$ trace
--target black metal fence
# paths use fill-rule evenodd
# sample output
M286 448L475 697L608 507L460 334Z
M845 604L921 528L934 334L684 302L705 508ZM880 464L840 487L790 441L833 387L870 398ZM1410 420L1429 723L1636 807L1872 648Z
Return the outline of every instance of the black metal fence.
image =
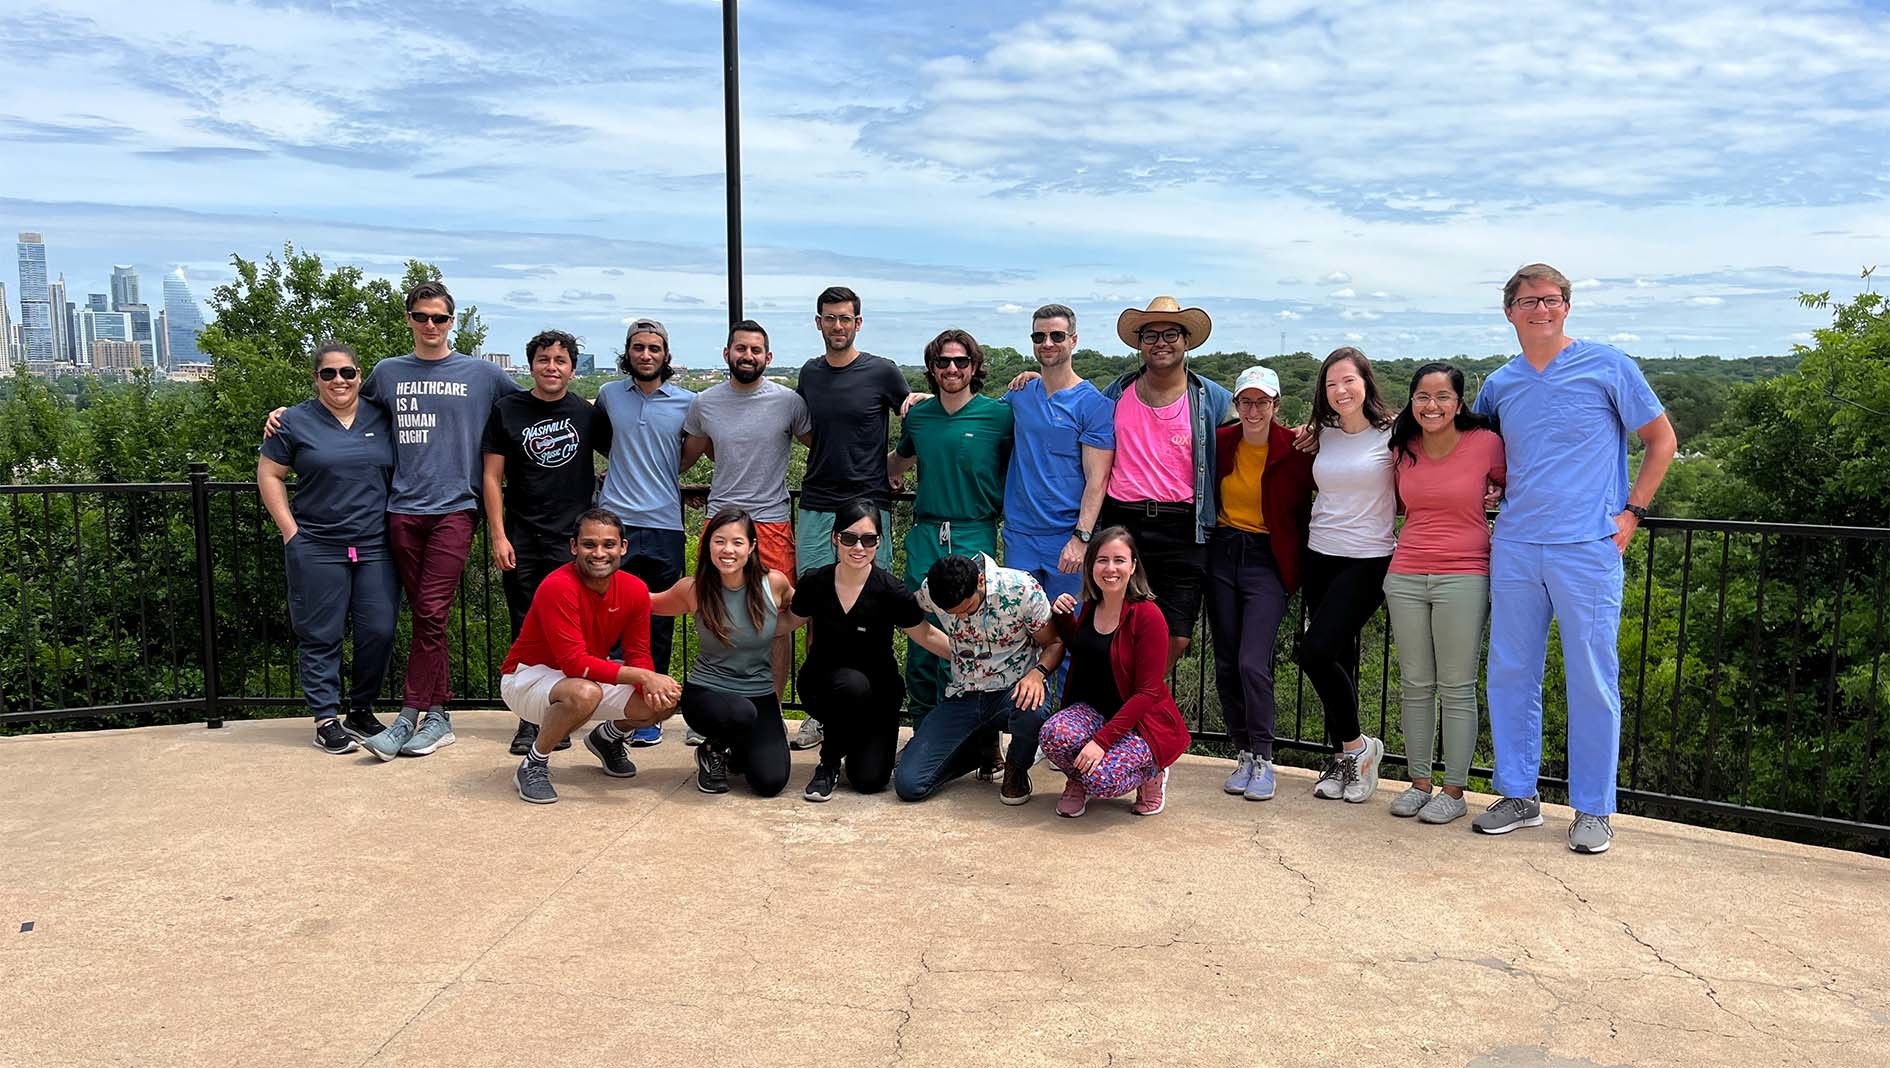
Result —
M1623 705L1620 781L1624 808L1883 850L1890 847L1890 772L1877 767L1890 683L1882 675L1890 530L1650 517L1627 559L1627 598L1620 635ZM0 486L0 550L12 565L0 578L0 731L202 720L217 728L226 719L301 707L279 544L253 483L214 483L200 464L183 483ZM455 707L493 707L510 632L502 591L480 530L450 626ZM1384 737L1394 764L1404 748L1397 715L1400 670L1382 611L1361 636L1358 682L1369 729ZM1321 707L1290 656L1299 625L1288 624L1276 655L1281 759L1312 762L1326 749ZM1224 752L1227 747L1204 628L1170 680L1200 749ZM1544 785L1552 794L1565 785L1565 705L1558 643L1551 642L1544 694ZM692 657L692 628L679 625L672 672L681 675ZM1492 754L1485 725L1473 774L1487 779ZM404 620L388 692L397 694L406 641ZM909 502L896 510L895 534L909 525Z

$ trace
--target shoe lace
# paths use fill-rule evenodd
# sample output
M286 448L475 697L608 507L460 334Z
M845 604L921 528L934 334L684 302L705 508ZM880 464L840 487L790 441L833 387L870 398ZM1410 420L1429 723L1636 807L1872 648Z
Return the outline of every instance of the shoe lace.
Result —
M1487 811L1508 814L1513 814L1519 817L1527 814L1527 803L1525 799L1512 797L1502 797L1488 807Z
M1348 753L1338 759L1338 770L1341 786L1350 786L1360 780L1357 754Z
M1573 833L1579 833L1590 827L1598 827L1605 833L1612 834L1607 818L1591 814L1577 812L1572 829Z
M1320 781L1341 778L1340 758L1335 756L1328 759L1319 776Z
M523 781L528 784L548 784L550 780L549 765L531 760L525 763L522 775Z
M728 759L727 754L717 747L705 742L701 748L704 755L705 766L712 776L723 776L727 775Z

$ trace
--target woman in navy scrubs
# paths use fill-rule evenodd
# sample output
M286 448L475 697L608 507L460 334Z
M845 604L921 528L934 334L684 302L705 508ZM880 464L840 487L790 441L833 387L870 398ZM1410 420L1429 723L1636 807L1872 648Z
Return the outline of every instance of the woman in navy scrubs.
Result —
M284 411L279 432L264 440L256 469L260 497L283 536L290 616L300 649L300 679L315 723L315 747L339 755L357 749L357 741L385 729L371 711L390 663L401 591L386 539L386 507L395 458L390 417L381 407L359 401L362 373L356 352L344 343L327 342L314 355L314 398ZM353 683L342 720L342 644L351 619L354 639ZM295 474L297 492L291 502L284 479Z

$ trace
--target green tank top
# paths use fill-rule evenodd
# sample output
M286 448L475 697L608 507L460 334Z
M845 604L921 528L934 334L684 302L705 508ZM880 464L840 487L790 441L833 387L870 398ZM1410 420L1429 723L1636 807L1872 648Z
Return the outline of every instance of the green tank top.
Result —
M756 628L749 617L745 590L722 587L718 576L714 581L714 593L722 596L729 630L729 642L721 642L703 625L700 614L695 617L699 650L688 681L715 691L742 696L772 695L775 691L772 667L771 648L779 620L771 583L763 583L764 614L762 625ZM699 586L697 597L713 595Z

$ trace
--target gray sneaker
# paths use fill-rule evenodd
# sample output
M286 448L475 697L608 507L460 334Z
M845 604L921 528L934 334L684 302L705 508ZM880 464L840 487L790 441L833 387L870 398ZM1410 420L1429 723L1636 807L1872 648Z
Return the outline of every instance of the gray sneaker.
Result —
M1402 818L1415 817L1433 798L1433 791L1421 790L1412 785L1397 796L1389 807L1391 815Z
M515 784L521 799L534 804L552 804L559 799L551 784L548 764L526 760L520 764L515 774Z
M1611 846L1612 832L1609 817L1577 812L1568 832L1568 843L1570 850L1578 853L1595 854L1606 852Z
M456 737L452 730L450 719L443 714L429 713L411 738L399 747L399 754L407 756L424 756L456 742Z
M1255 758L1252 753L1244 750L1238 753L1236 767L1223 784L1224 793L1232 794L1244 794L1250 785L1254 770Z
M807 750L821 745L824 735L823 729L819 720L810 716L804 719L790 743L790 748L794 750Z
M1384 749L1381 739L1366 736L1361 750L1353 754L1347 754L1347 759L1353 763L1354 771L1344 783L1343 800L1356 804L1365 802L1373 796L1379 781Z
M1343 796L1341 760L1338 754L1330 757L1313 788L1313 796L1320 799L1335 800Z
M1504 797L1490 805L1488 809L1473 820L1473 831L1484 834L1505 834L1520 828L1541 826L1543 821L1539 799L1535 797L1524 798Z
M396 758L407 741L415 735L415 727L414 722L403 717L397 719L382 732L361 741L362 748L383 761L391 761Z
M1467 814L1467 803L1461 798L1452 796L1439 789L1416 815L1422 823L1438 825L1447 824Z

